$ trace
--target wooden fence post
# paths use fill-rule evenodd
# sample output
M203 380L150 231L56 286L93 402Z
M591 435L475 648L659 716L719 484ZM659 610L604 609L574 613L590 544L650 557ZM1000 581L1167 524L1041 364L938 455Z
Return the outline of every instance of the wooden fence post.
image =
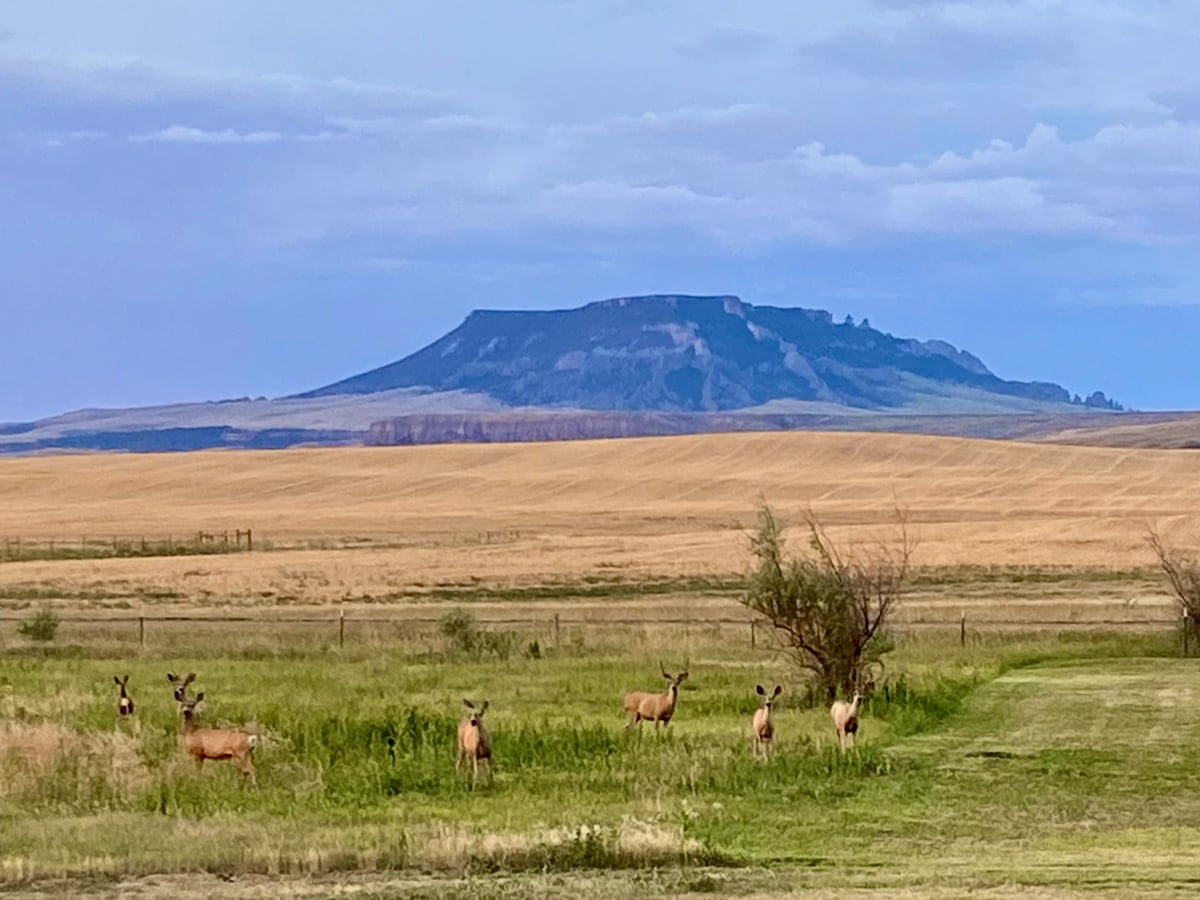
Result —
M252 531L249 527L246 531L247 549L248 552L252 552L253 548L252 539Z
M555 613L554 618L554 644L556 651L560 645L560 617L558 613Z
M344 648L345 622L345 615L344 608L339 608L339 649Z
M751 618L750 625L750 645L751 649L756 649L756 621Z
M141 648L145 647L145 615L139 615L139 644Z
M960 646L965 647L966 639L966 619L965 610L960 613Z

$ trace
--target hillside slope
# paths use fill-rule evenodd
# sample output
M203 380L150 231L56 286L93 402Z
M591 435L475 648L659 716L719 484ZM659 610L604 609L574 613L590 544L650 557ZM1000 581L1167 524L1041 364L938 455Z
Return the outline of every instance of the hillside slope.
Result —
M835 323L827 311L750 305L733 296L654 295L600 301L575 309L544 311L476 311L446 336L405 359L301 395L315 397L420 387L429 390L464 390L488 395L510 406L554 406L604 410L704 411L747 410L766 406L776 413L790 410L768 405L795 402L845 408L933 412L1055 412L1081 407L1060 385L998 379L979 359L942 341L921 341L898 338L852 320ZM1093 404L1108 405L1098 394Z
M897 502L909 509L920 540L918 561L923 564L1038 563L1113 566L1151 563L1142 538L1146 521L1158 523L1169 534L1200 538L1200 469L1193 454L888 434L774 433L527 444L437 446L0 459L0 497L6 534L31 536L130 535L253 527L266 541L373 535L401 544L379 574L381 579L496 577L558 576L568 572L678 572L739 571L747 564L745 534L760 495L794 519L810 506L843 534L871 535L890 522ZM194 559L111 561L138 571L197 567ZM269 553L220 560L215 569L230 579L243 566L264 565ZM0 579L32 577L34 563L0 566Z

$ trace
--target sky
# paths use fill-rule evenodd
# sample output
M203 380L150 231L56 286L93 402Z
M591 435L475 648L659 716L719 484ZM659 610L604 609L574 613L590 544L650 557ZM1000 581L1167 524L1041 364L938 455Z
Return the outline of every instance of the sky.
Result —
M822 308L903 337L946 340L975 354L1002 378L1053 381L1080 395L1099 389L1133 409L1200 409L1200 9L1193 0L977 0L973 2L624 0L543 0L319 3L306 0L207 0L203 2L44 0L0 7L0 422L25 421L70 410L298 393L398 359L438 338L476 308L566 308L609 297L658 292L738 295L749 303Z

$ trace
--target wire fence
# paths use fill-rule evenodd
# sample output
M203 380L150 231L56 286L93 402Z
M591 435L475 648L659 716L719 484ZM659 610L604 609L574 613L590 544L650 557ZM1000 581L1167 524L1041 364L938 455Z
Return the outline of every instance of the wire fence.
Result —
M426 636L442 628L446 616L405 615L401 616L362 615L352 616L341 610L329 614L275 615L197 615L193 614L87 615L55 616L57 623L72 629L90 625L143 647L152 646L155 634L165 634L175 627L188 625L221 628L257 626L283 638L286 626L297 626L342 648L356 634L377 636L384 628L397 636ZM1181 629L1185 656L1192 645L1200 651L1200 633L1194 620L1174 616L1169 608L1163 608L1161 616L1134 618L1097 617L1044 619L968 617L965 612L957 619L896 621L890 628L897 633L921 633L938 632L957 635L964 646L972 634L1023 631L1149 631ZM514 628L545 635L557 647L561 645L567 628L577 631L669 627L728 631L733 640L743 641L751 648L774 646L770 639L771 626L763 620L744 616L651 617L603 618L559 614L481 617L475 621L480 628ZM24 623L36 614L0 613L0 623Z
M97 559L124 557L174 556L250 552L254 550L254 536L251 528L215 531L200 530L188 533L138 537L83 535L76 537L46 537L5 536L0 539L0 563L42 560Z

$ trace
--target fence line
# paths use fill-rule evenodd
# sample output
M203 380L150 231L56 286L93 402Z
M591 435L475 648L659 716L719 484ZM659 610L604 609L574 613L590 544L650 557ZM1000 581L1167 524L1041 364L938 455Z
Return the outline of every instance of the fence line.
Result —
M431 628L443 623L443 616L347 616L343 608L325 615L293 615L287 616L166 614L152 615L58 616L59 625L137 625L137 643L144 648L147 642L147 623L205 623L214 625L255 623L264 626L297 625L322 625L337 629L338 647L345 647L347 624L366 626L410 626L414 628ZM897 621L891 627L900 632L941 630L958 634L963 645L968 641L968 624L973 632L1066 629L1156 629L1183 624L1184 654L1188 655L1188 633L1198 626L1185 616L1148 619L1046 619L1037 621L987 618L969 619L964 612L959 618L934 621ZM562 627L616 628L665 626L710 627L734 626L746 629L749 646L755 649L763 642L757 631L770 624L758 618L744 617L690 618L676 617L595 619L584 616L563 616L557 613L552 616L486 617L476 620L480 626L530 626L552 630L555 647L560 645ZM0 622L24 622L30 615L0 611Z
M242 552L252 552L255 546L252 528L230 530L214 531L199 530L182 534L171 534L147 537L81 535L77 538L64 538L60 536L45 538L31 538L21 535L6 535L0 538L0 563L45 560L91 559L123 557L169 556Z

